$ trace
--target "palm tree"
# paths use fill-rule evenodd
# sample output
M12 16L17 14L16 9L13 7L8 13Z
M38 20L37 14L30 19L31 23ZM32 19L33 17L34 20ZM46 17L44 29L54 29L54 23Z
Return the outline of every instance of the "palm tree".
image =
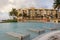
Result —
M17 10L13 8L10 12L10 16L17 16L18 14Z
M16 9L15 8L11 8L13 9L8 13L10 13L10 17L11 15L15 21L17 16L18 18L18 13Z
M60 0L54 0L54 9L58 9L56 10L60 11ZM58 18L58 14L55 14L55 17Z
M60 0L54 0L54 9L56 9L56 7L59 11L60 7Z

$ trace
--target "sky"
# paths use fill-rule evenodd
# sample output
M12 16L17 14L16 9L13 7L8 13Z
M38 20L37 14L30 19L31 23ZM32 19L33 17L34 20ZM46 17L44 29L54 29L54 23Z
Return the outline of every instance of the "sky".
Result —
M39 8L53 8L53 2L55 1L51 0L0 0L0 20L4 19L8 19L9 17L9 13L8 12L13 8L18 8L16 9L23 8L28 8L32 7Z

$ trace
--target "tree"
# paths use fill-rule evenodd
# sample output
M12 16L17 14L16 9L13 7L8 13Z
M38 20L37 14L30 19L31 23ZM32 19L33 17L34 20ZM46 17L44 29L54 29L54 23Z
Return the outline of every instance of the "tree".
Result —
M54 9L56 9L56 7L59 11L60 7L60 0L54 0Z
M13 9L9 12L10 16L12 16L15 21L17 16L18 18L18 13L16 9L15 8L11 8Z
M26 11L23 11L23 18L24 20L27 16Z
M10 16L18 16L18 14L17 10L13 8L10 12Z
M54 9L58 9L56 10L60 11L60 0L54 0ZM58 14L55 14L55 17L58 18Z

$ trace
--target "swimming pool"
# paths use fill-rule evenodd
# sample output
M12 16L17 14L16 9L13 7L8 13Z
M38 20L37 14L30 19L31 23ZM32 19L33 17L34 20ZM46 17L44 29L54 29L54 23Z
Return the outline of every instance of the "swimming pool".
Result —
M11 32L23 34L25 35L27 33L31 34L30 35L30 39L32 39L38 36L40 34L29 31L30 28L37 29L43 29L44 27L53 28L51 27L56 27L58 25L59 27L60 24L50 23L45 23L33 22L21 22L19 23L0 23L0 40L19 40L19 38L17 38L7 35L6 32Z

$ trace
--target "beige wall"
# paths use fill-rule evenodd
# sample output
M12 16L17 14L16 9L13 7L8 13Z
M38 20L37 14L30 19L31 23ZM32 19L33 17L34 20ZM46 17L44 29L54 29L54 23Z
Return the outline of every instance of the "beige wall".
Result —
M54 15L56 14L56 10L53 9L37 9L37 11L35 11L35 9L34 8L32 9L31 7L30 9L22 9L22 10L18 10L18 14L23 13L23 11L22 10L25 10L25 13L28 15L29 11L30 10L30 14L31 16L35 16L35 12L37 12L37 14L41 14L41 15L47 14L47 15L50 15L52 13ZM31 9L31 10L30 9Z

